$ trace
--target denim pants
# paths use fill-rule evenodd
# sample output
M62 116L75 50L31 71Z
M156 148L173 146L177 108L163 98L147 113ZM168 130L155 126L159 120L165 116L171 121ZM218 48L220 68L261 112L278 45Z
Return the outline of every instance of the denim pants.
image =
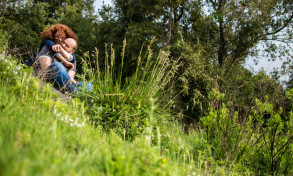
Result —
M79 82L78 85L71 81L71 79L67 72L67 71L64 66L64 65L59 62L54 62L54 63L50 65L47 69L48 69L47 76L46 74L47 79L54 82L54 84L58 86L59 90L62 90L70 92L78 91L82 91L81 90L80 88L83 86L83 82ZM92 90L93 86L90 82L86 86L86 90Z

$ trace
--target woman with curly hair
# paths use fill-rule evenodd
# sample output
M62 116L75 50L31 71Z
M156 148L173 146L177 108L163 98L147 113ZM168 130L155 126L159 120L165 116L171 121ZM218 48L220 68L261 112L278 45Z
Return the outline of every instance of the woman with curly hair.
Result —
M56 24L44 30L41 34L41 38L42 42L41 42L38 54L33 58L35 60L30 59L25 62L26 65L31 66L36 66L35 69L36 73L40 71L43 74L49 76L49 79L53 79L52 81L58 84L59 88L65 87L66 90L70 92L81 89L77 88L83 85L83 82L78 82L74 80L74 76L76 71L76 62L75 53L74 53L77 48L77 42L78 38L70 28L65 25L61 24ZM89 91L93 85L87 83L86 87ZM61 59L56 61L56 58Z
M77 42L78 42L78 38L72 30L67 26L63 24L56 24L52 26L51 26L43 31L42 33L41 31L41 40L50 40L54 41L55 44L59 44L66 38L72 38Z
M47 46L52 55L56 56L56 44L59 45L67 38L73 38L77 43L78 39L78 38L76 34L67 26L63 24L56 24L47 28L42 32L40 34L41 42L38 53L41 54L43 53L41 51L44 46ZM38 55L35 55L24 62L28 66L39 65L38 60L36 60L37 56ZM72 63L75 63L76 59L76 57L74 53L71 55L67 53L67 55L65 52L64 58ZM71 65L68 63L63 63L66 65ZM76 47L75 50L77 49Z
M42 33L41 31L41 40L42 40L39 51L40 53L38 54L42 54L41 49L45 46L47 46L51 54L51 56L55 56L56 52L58 52L57 55L56 55L59 60L68 68L69 68L73 69L75 65L73 64L76 62L76 58L74 52L71 52L74 54L72 55L64 50L63 50L61 46L62 42L67 38L71 38L78 42L78 38L72 30L67 26L63 24L56 24L52 26L51 26L43 31ZM52 63L52 59L47 59L41 58L44 60L40 60L42 65L42 69L44 70L45 69ZM77 48L77 44L74 49L75 51ZM58 54L59 52L62 54Z

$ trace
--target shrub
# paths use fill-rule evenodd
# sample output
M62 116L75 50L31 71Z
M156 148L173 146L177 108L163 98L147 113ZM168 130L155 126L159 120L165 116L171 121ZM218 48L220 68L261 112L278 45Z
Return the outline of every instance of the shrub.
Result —
M277 111L273 110L273 105L268 102L268 98L267 97L263 103L256 98L252 114L246 119L239 118L238 113L231 114L225 104L223 103L216 107L211 104L209 114L201 119L201 124L204 128L207 136L207 142L211 145L213 154L218 164L233 164L237 163L235 168L253 171L256 175L263 174L273 174L288 173L292 174L292 169L291 162L287 161L288 156L292 155L293 129L293 119L292 112L285 120L281 118L282 108ZM215 90L211 95L213 101L221 101L225 95Z

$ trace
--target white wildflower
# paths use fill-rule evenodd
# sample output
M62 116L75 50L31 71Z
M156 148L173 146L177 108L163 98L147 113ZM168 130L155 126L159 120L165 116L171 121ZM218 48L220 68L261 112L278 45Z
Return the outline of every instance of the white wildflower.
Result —
M86 124L83 123L80 125L84 126Z
M92 103L95 101L92 99L91 102Z
M74 122L73 121L70 117L69 120L70 122Z
M70 123L70 126L74 126L74 124L72 123Z
M102 110L102 106L97 108L99 109L97 110Z
M58 113L57 112L57 109L54 109L54 114Z
M151 138L151 136L147 135L145 135L146 140L150 140Z

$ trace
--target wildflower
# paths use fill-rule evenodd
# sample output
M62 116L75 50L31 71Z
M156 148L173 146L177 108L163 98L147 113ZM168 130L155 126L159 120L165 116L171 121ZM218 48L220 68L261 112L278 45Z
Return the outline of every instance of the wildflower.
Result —
M150 140L151 138L151 136L145 135L146 140Z
M192 165L190 165L189 168L192 169Z
M16 75L19 73L15 71L14 72L13 70L13 74Z
M92 99L91 102L92 103L95 101Z
M54 114L58 113L57 112L57 109L54 109Z
M70 122L74 122L73 121L70 117L69 120Z
M102 110L102 106L98 108L98 110Z
M80 125L84 126L86 124L83 123Z
M166 157L165 159L164 157L162 160L163 163L166 163L167 161Z
M74 126L74 124L72 123L70 123L70 126Z

